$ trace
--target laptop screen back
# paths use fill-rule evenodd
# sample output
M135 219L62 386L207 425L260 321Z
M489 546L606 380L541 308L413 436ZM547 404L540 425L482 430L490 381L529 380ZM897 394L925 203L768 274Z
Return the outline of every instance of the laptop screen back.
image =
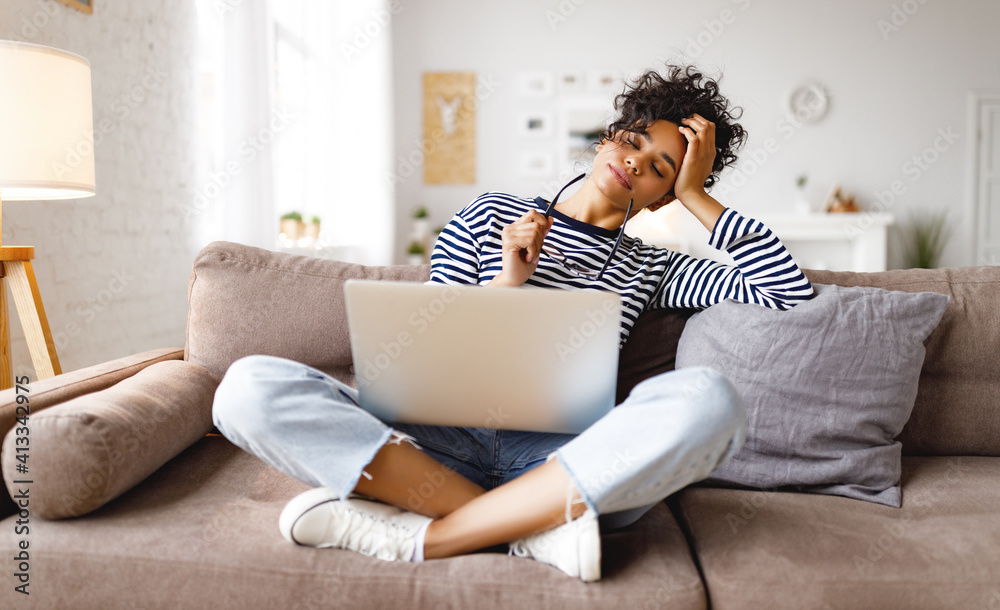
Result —
M620 295L608 292L532 288L492 288L363 280L350 280L344 285L355 370L362 407L386 422L579 433L614 407L621 311Z

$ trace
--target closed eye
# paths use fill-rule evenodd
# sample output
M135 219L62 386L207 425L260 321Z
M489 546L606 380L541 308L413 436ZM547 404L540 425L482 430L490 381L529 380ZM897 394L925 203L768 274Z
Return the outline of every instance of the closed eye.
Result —
M625 142L634 148L634 149L639 150L639 146L636 144L636 140L634 136L627 138ZM663 178L664 176L656 166L654 163L651 163L651 167L658 177Z

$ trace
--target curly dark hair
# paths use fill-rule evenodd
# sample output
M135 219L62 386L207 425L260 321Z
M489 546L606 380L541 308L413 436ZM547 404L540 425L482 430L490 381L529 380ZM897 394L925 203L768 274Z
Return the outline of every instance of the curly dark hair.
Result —
M745 142L748 136L745 130L736 120L742 116L742 108L731 106L729 101L719 93L718 80L704 76L695 66L667 65L666 77L657 71L649 69L626 86L623 92L615 97L614 106L618 116L601 135L602 139L613 139L615 135L624 132L644 134L647 126L657 120L665 120L681 125L680 121L696 113L716 125L716 154L711 173L705 182L705 188L709 188L717 182L719 173L737 160L736 152Z

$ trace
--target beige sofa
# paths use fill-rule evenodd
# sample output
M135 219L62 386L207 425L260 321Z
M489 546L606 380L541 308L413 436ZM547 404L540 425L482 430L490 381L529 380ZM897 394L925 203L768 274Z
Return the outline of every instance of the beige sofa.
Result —
M218 241L205 248L193 262L186 348L155 350L0 392L0 434L4 434L3 475L8 492L27 505L20 513L8 494L0 494L0 556L4 557L0 607L5 608L565 608L1000 608L1000 324L1000 267L906 270L867 274L809 271L812 282L946 293L953 297L943 319L929 339L916 405L903 434L902 509L839 497L782 492L693 487L677 493L627 529L603 533L603 580L588 585L533 560L510 557L500 549L421 564L390 563L347 552L293 546L280 537L276 521L286 501L306 487L211 432L211 397L230 362L249 353L275 354L308 363L350 382L353 378L340 284L353 277L424 281L429 267L367 267L276 253ZM644 313L621 355L620 396L644 377L672 368L678 338L690 311ZM18 402L30 401L30 419L16 422Z

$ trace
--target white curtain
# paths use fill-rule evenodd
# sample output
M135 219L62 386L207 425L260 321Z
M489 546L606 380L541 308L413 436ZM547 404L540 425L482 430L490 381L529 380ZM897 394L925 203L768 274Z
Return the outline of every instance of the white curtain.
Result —
M274 110L272 106L273 59L272 22L269 15L267 0L246 0L224 15L223 40L222 117L221 151L223 166L216 171L223 171L232 180L224 190L223 239L269 249L274 249L278 232L278 218L275 210L272 175L273 167L273 147L266 141L273 136Z
M280 214L293 211L322 218L319 254L365 264L391 264L393 255L394 189L389 178L394 154L392 91L391 1L385 0L245 0L238 4L199 0L207 43L203 45L200 77L211 95L203 98L203 140L210 177L196 206L205 236L271 249L276 249Z
M389 6L399 7L399 3L386 0L337 1L332 36L337 43L334 54L336 114L338 118L335 135L330 144L334 152L331 194L335 202L336 220L351 237L360 256L358 262L369 264L391 264L393 257L395 192L389 177L393 171L394 139L392 72L392 18Z

